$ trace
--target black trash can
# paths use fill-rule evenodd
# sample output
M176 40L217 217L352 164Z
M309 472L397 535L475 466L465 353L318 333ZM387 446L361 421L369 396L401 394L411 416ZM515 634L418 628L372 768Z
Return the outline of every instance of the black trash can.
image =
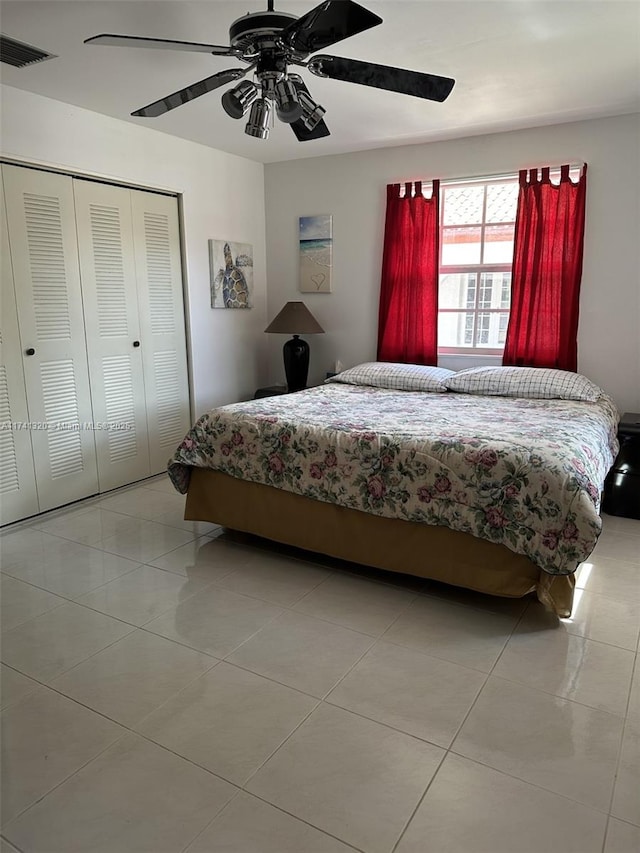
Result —
M621 445L619 453L605 481L603 507L603 511L609 515L620 516L633 519L640 519L640 413L626 413L620 421L618 435Z

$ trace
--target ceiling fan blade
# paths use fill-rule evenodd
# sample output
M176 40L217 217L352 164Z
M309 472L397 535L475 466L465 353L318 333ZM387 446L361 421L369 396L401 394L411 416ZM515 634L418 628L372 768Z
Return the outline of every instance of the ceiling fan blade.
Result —
M150 117L156 117L224 85L245 76L249 69L230 69L215 74L156 101L132 113L133 116Z
M350 59L325 55L319 55L312 58L307 66L308 70L318 76L331 78L387 90L426 99L442 102L448 97L455 83L455 79Z
M280 33L280 39L286 46L305 55L321 49L382 23L383 19L351 0L325 0L325 1L291 24Z
M302 120L299 119L289 124L291 128L299 141L309 141L325 137L330 135L330 131L323 119L317 124L313 130L309 130L304 124Z
M133 36L109 34L101 34L84 40L85 45L89 43L107 46L165 49L207 53L217 55L241 55L241 51L230 47L162 39L155 39Z

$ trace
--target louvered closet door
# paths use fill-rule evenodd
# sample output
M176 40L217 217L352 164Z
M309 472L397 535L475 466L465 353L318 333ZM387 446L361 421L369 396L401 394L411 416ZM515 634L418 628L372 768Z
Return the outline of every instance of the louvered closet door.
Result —
M97 426L108 427L95 430L100 490L105 491L150 475L149 451L138 310L131 210L131 192L127 189L76 179L74 185L86 332L94 416Z
M0 524L6 524L38 512L38 504L33 463L33 454L29 429L17 429L19 424L27 424L29 420L26 397L22 351L19 337L13 278L9 246L4 195L4 190L0 186L1 254L0 351Z
M166 469L167 462L190 427L189 399L177 201L175 198L139 191L131 191L141 332L141 342L146 396L151 472L156 473Z
M79 273L72 179L64 176L11 166L3 166L10 241L22 351L35 350L34 354L23 358L29 419L45 427L31 431L36 478L41 511L96 493L98 488L92 413Z

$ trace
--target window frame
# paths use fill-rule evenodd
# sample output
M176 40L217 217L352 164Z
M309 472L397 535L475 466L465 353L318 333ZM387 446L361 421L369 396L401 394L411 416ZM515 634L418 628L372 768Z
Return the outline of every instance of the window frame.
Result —
M440 225L438 287L440 287L440 277L444 275L464 274L468 275L475 274L476 278L474 288L475 292L474 307L460 308L438 308L438 314L474 314L473 337L477 341L478 328L477 323L479 315L486 314L510 315L511 308L479 308L482 273L512 273L513 263L496 263L484 264L485 242L485 234L487 226L513 225L515 230L515 211L513 220L486 223L487 185L518 184L518 173L495 176L482 176L473 179L441 181L442 193L440 203ZM480 223L458 223L454 225L444 225L444 218L446 189L471 187L483 185L482 218ZM447 230L455 230L462 228L480 228L480 262L471 264L447 265L442 264L443 248L445 244L444 235ZM498 348L479 346L466 346L450 347L438 345L438 355L473 356L502 356L504 351L504 345Z

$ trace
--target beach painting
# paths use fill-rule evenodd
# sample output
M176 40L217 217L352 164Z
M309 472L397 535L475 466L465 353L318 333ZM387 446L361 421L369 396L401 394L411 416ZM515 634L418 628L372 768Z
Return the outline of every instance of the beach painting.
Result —
M253 250L252 245L224 240L209 240L210 286L212 308L251 308L253 294Z
M304 216L299 218L300 281L299 290L306 293L331 293L332 239L332 215L316 215L314 216Z

